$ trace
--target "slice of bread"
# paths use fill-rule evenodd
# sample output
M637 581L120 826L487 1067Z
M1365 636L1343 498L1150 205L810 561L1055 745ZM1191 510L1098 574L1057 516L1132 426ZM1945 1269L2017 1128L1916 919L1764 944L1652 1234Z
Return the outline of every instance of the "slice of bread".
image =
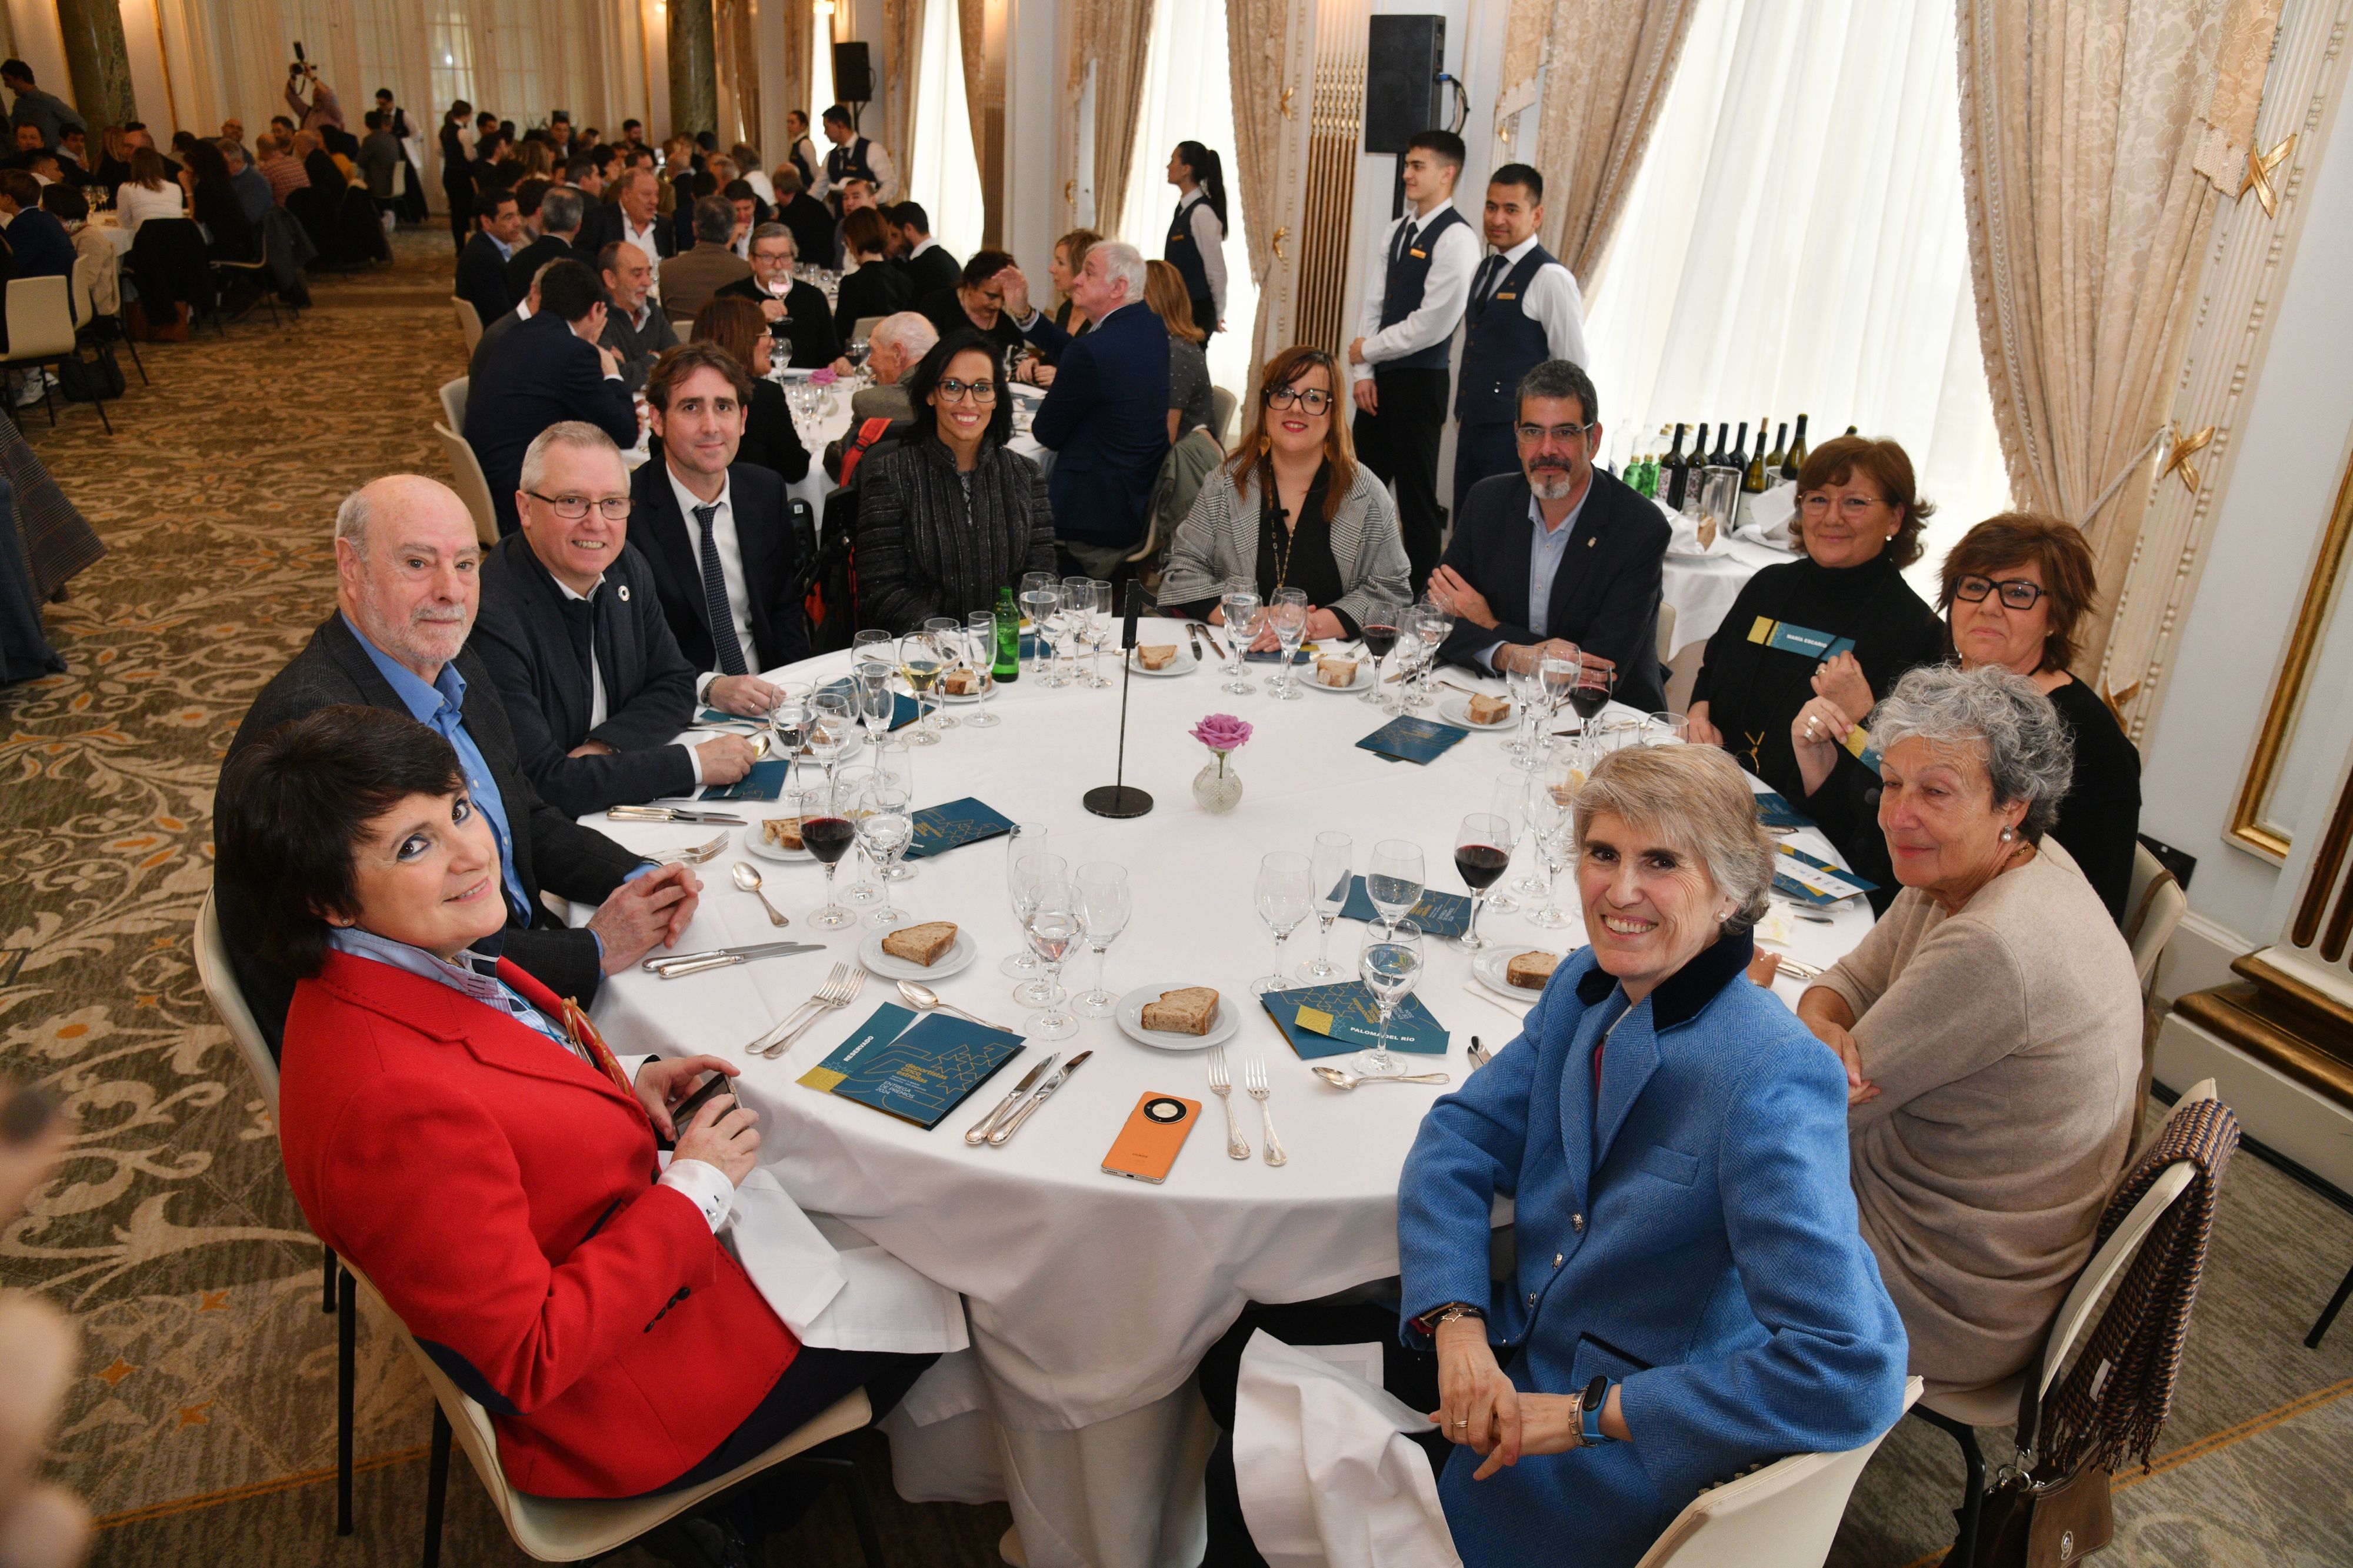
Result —
M1194 986L1162 993L1157 1001L1146 1004L1141 1008L1140 1022L1145 1030L1205 1036L1216 1021L1220 994L1214 988Z
M1320 684L1335 688L1348 688L1356 682L1359 661L1353 658L1318 655L1315 663L1316 678Z
M801 834L800 819L797 817L764 818L762 824L763 841L767 845L792 850L799 850L805 847Z
M1546 986L1560 961L1557 955L1549 952L1531 951L1516 954L1510 959L1506 967L1506 981L1514 987L1541 990Z
M1178 650L1174 644L1138 644L1136 649L1138 663L1144 669L1156 671L1169 667L1176 660Z
M980 676L970 668L957 668L948 672L942 679L942 689L949 695L970 695L979 690Z
M1474 695L1468 701L1468 714L1473 723L1486 724L1499 722L1510 714L1513 706L1509 698L1486 695Z
M959 930L954 922L934 921L894 929L884 935L880 945L884 953L927 967L934 965L953 947Z

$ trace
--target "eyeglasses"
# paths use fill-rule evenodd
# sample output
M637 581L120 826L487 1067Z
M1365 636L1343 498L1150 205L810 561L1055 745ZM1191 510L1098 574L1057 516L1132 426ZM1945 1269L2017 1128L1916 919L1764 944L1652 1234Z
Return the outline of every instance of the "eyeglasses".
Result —
M1873 508L1890 504L1879 498L1860 496L1847 496L1840 499L1839 509L1842 516L1850 520L1858 520L1868 516ZM1801 510L1809 516L1819 518L1828 514L1831 498L1820 492L1813 492L1800 498L1799 504Z
M2031 610L2047 592L2042 585L2024 579L1993 580L1981 575L1970 574L1962 576L1956 582L1953 591L1956 598L1973 603L1981 602L1997 590L2004 607L2020 611Z
M592 506L599 511L606 521L623 522L629 516L633 502L630 497L608 497L593 500L588 498L574 495L553 497L532 491L525 491L533 498L546 504L560 521L577 521L586 518Z
M943 401L952 402L965 400L968 395L971 401L984 405L992 404L997 400L997 385L994 381L980 380L968 383L955 379L944 379L937 384L937 394Z
M1334 404L1333 395L1322 389L1311 388L1302 391L1282 387L1269 389L1263 394L1263 402L1267 406L1279 411L1287 411L1296 406L1311 416L1320 416L1329 411Z
M1517 442L1523 447L1536 447L1548 442L1567 446L1578 442L1595 427L1592 423L1547 426L1532 424L1519 424L1514 427Z

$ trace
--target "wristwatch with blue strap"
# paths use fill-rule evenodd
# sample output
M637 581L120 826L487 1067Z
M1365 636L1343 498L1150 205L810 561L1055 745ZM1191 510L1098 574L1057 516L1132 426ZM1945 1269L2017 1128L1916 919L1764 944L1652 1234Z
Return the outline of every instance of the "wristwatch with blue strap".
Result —
M1580 1446L1595 1446L1616 1441L1602 1431L1599 1422L1610 1391L1617 1384L1607 1374L1599 1374L1586 1386L1581 1396L1580 1430Z

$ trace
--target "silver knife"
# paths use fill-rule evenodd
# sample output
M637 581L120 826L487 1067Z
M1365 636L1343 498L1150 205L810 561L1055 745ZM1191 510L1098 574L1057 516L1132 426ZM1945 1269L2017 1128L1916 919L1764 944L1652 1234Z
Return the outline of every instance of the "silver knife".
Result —
M988 1134L987 1142L993 1147L1001 1147L1039 1107L1067 1081L1071 1074L1093 1054L1089 1050L1077 1054L1056 1074L1040 1084L1028 1101L1008 1118L1005 1122Z
M690 808L618 805L607 809L608 820L711 824L745 826L746 819L733 815Z
M822 950L820 944L784 942L650 959L641 964L642 969L669 979L772 956L789 956Z
M1060 1060L1060 1052L1050 1054L1032 1068L996 1108L965 1134L966 1143L976 1146L986 1142L987 1135L1012 1107L1029 1090L1039 1079Z

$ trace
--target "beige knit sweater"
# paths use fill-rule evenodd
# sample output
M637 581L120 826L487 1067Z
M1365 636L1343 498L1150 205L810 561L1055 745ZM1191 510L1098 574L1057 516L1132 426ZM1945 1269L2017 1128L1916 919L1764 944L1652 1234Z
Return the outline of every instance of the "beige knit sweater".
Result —
M1851 1172L1862 1226L1911 1339L1910 1366L1936 1389L1981 1387L2025 1365L2091 1250L2095 1224L2129 1144L2141 1049L2141 1001L2130 952L2105 908L2063 847L2046 837L2034 858L1999 876L1951 918L1925 892L1905 889L1860 946L1820 979L1853 1007L1863 1073L1882 1092L1851 1110Z

